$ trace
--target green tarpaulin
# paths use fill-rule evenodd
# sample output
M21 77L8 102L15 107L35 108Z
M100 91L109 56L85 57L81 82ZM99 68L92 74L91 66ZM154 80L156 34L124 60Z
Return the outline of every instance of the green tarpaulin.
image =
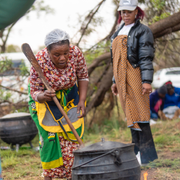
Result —
M0 30L3 29L11 24L16 21L25 14L30 7L31 7L35 0L0 0Z

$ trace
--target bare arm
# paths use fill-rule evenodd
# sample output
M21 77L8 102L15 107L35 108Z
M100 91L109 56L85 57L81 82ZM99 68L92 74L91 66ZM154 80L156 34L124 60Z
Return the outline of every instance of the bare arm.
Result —
M79 102L77 108L77 113L79 113L81 109L82 113L79 117L80 118L85 116L86 115L86 111L85 102L87 93L88 85L88 81L86 81L82 80L78 81L79 97Z

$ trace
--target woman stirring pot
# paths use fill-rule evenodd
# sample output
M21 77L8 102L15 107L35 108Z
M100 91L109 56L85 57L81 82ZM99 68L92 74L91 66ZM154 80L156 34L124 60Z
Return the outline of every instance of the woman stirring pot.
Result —
M79 145L78 144L66 121L52 99L52 97L56 96L67 114L72 124L81 138L82 138L84 130L84 117L86 113L85 108L85 103L88 84L88 74L85 60L82 53L79 48L70 44L68 34L60 29L55 29L46 36L45 42L46 48L38 52L36 56L38 62L41 67L43 73L49 84L54 91L52 92L46 89L43 83L34 68L31 66L30 75L30 79L29 98L30 96L29 107L32 118L35 122L39 132L39 140L41 163L42 163L44 179L49 180L53 178L62 178L71 179L71 168L73 164L74 157L73 156L73 151L77 149Z

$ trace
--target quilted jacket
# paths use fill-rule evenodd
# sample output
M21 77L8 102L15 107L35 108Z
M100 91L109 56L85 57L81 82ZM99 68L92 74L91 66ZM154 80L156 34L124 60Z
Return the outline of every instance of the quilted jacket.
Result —
M146 26L141 23L140 20L136 20L135 24L134 25L131 29L128 35L127 46L127 58L131 65L135 68L140 67L141 73L142 83L147 83L151 84L153 79L153 73L154 71L152 62L154 57L154 40L153 35L149 27ZM119 31L123 28L124 24L121 26L120 26L118 30L112 35L111 40L111 45L113 41L118 35ZM112 61L113 63L112 50L112 45L111 47L111 55Z

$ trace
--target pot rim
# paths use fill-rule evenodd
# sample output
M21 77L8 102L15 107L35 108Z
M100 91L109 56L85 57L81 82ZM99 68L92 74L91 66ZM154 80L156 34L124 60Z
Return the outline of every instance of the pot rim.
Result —
M0 122L7 121L7 122L10 121L14 121L23 120L27 120L24 118L31 118L32 120L31 115L23 115L25 116L14 117L0 118Z
M108 143L109 142L114 143L117 145L113 147L108 147L107 149L107 147L103 149L103 146L102 149L91 149L92 146L98 145L102 142L95 143L89 146L82 148L79 149L74 151L73 154L77 154L92 153L97 153L101 154L107 151L113 150L114 148L114 150L118 149L123 150L126 148L132 147L136 144L134 143L124 144L119 142L109 141L104 141Z

